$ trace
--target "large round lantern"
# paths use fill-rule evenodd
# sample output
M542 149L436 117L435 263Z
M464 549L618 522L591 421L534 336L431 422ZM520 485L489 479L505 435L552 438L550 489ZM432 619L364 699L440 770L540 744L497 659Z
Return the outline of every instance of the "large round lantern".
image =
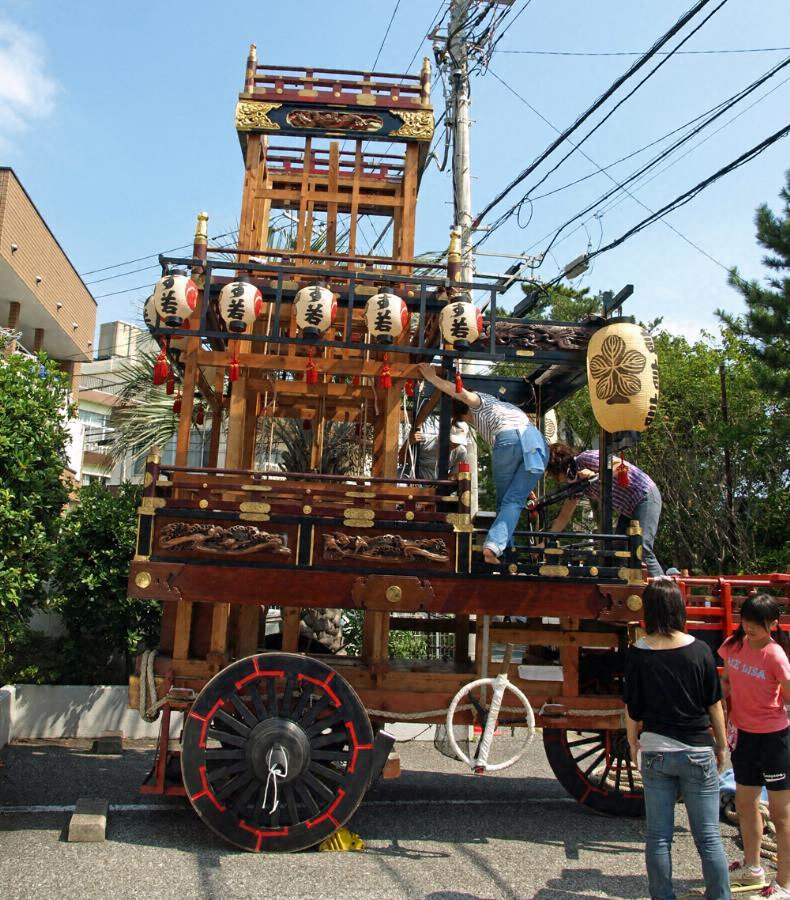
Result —
M253 325L260 312L262 305L262 296L260 290L249 282L236 281L225 285L220 292L219 299L219 305L220 313L229 331L241 334Z
M588 385L594 414L599 425L608 432L631 431L643 432L654 418L658 400L659 382L657 357L652 339L639 325L617 321L596 331L589 342L587 352Z
M157 325L157 313L154 302L154 295L152 294L146 301L143 308L143 321L151 332ZM169 345L170 349L176 350L181 349L185 346L187 338L185 336L173 335L170 339ZM181 322L180 328L189 330L191 326L189 320L186 319Z
M440 315L440 327L445 345L454 350L465 350L481 336L483 329L483 320L481 311L469 299L465 300L449 301L443 308Z
M329 288L318 284L303 288L297 292L294 303L296 322L304 338L312 339L320 337L334 322L337 310L337 301L335 296Z
M410 315L406 302L396 295L391 293L382 292L374 295L368 299L365 309L365 318L368 330L374 341L381 344L391 344L409 327Z
M197 285L187 275L177 274L170 274L160 278L155 287L153 295L154 307L164 325L170 328L180 328L183 320L188 318L190 314L195 308L198 295Z
M543 419L543 433L548 445L558 442L558 426L556 413L553 408L544 414Z

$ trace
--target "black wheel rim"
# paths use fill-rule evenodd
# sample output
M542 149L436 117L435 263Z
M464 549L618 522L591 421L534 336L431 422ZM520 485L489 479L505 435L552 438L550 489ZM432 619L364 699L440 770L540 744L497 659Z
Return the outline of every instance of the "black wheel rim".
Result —
M561 784L579 803L596 811L612 815L641 816L645 810L641 776L630 756L625 730L581 731L570 731L563 729L543 729L544 745L549 763Z
M218 674L204 687L184 721L181 759L184 784L194 809L213 830L234 845L249 851L297 851L319 843L348 821L362 799L370 781L374 737L367 714L353 689L333 669L314 659L288 653L267 653L237 661ZM287 774L280 778L267 777L271 763L287 758Z

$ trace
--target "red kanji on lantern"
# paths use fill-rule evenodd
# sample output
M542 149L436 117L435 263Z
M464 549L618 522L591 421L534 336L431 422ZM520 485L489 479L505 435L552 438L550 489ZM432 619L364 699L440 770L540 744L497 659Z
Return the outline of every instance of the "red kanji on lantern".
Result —
M388 354L384 352L383 359L383 364L379 376L379 387L385 390L392 388L392 383L389 364L388 363Z
M312 385L316 384L318 381L318 373L313 359L314 351L311 346L308 351L308 361L306 369L305 378L307 384Z

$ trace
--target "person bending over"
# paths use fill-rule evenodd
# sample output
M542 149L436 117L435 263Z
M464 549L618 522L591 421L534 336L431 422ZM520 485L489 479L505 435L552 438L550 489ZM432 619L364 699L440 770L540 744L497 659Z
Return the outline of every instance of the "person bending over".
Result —
M642 531L643 558L650 577L664 576L664 572L654 553L654 543L662 507L662 498L657 486L647 474L631 463L623 462L628 471L628 486L617 484L617 478L612 478L612 506L619 516L616 528L617 533L626 535L629 522L634 519L638 520ZM578 452L565 443L558 442L551 445L549 461L546 472L561 483L578 479L589 479L599 473L599 450ZM549 530L560 532L566 528L581 495L593 499L599 499L599 480L582 487L581 493L565 501Z
M497 399L489 394L474 392L464 389L456 393L455 384L440 377L431 365L422 364L418 367L422 377L436 388L466 406L468 411L455 420L467 419L491 447L491 465L496 494L496 517L487 534L484 545L484 560L490 564L498 564L502 553L513 543L513 535L526 500L537 484L545 469L548 458L548 448L543 435L530 421L526 413L514 405Z

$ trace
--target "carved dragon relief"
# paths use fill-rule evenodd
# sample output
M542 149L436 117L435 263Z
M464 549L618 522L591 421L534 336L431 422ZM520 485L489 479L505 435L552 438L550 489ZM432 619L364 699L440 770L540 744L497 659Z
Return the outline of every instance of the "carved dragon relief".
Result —
M269 118L269 114L272 110L280 108L283 104L257 101L239 101L236 108L235 123L237 131L250 131L260 129L279 130L280 126Z
M432 110L421 110L411 111L391 109L390 113L403 121L402 125L390 132L390 137L404 137L419 140L431 140L434 130L434 119Z
M598 324L570 326L530 323L496 322L496 345L533 350L549 350L576 351L585 350L592 335L599 326ZM489 325L479 340L488 341L490 334Z
M324 547L323 556L328 559L340 559L349 558L368 561L412 560L420 558L439 563L450 562L445 541L441 539L409 539L396 535L365 536L348 534L340 532L329 532L323 534Z
M317 129L334 129L354 131L374 132L380 130L383 126L383 121L379 115L339 110L332 110L296 109L287 113L286 120L291 127Z
M290 556L292 551L286 544L286 535L269 533L261 530L254 526L236 524L226 528L206 523L175 522L166 526L161 532L158 543L159 547L166 550L191 550L216 554L239 555L260 552L283 556Z

